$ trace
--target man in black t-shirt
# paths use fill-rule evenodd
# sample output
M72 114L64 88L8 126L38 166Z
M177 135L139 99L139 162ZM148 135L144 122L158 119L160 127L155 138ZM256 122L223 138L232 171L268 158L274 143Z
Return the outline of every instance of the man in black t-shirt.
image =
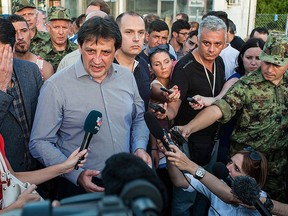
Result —
M180 100L168 104L165 116L158 116L159 112L156 115L161 118L168 116L169 119L175 119L175 125L185 125L201 111L192 109L187 101L187 97L192 97L195 95L200 95L208 97L217 96L223 87L225 80L225 70L223 60L219 55L226 42L227 27L222 20L214 16L207 16L200 24L199 28L198 45L198 49L195 49L179 60L174 69L172 80L172 85L178 85L178 87L181 92ZM190 154L192 160L202 166L206 165L209 163L214 144L214 140L218 126L216 123L196 133L190 135L188 139ZM189 215L189 206L185 204L181 204L181 209L175 206L173 215ZM172 197L178 199L183 199L179 196Z

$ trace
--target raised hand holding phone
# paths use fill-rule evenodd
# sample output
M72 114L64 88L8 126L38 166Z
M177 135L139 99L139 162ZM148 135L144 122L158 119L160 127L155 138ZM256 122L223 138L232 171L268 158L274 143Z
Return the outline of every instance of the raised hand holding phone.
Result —
M156 112L158 112L158 111L163 114L167 111L166 110L158 104L154 103L149 103L149 107L152 109Z
M168 93L168 94L172 94L173 92L173 91L164 87L160 87L161 90Z

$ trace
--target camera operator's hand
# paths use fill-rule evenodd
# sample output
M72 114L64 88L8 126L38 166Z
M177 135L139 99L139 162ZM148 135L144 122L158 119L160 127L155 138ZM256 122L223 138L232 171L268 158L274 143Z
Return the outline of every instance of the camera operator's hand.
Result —
M104 190L104 188L98 186L92 182L92 177L94 177L100 174L100 171L92 170L84 170L79 176L77 181L79 185L83 187L87 192L103 192Z

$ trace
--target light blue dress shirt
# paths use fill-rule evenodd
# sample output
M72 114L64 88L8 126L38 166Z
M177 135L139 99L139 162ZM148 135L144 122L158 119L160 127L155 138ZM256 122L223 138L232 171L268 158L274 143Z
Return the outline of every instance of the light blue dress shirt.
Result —
M102 125L98 133L93 136L91 141L89 154L83 169L103 170L106 161L112 155L121 152L134 152L137 148L142 148L146 150L149 136L149 131L143 118L144 110L144 104L139 94L134 76L129 70L119 65L113 63L106 78L100 83L93 80L84 68L80 57L76 63L58 72L45 82L41 90L34 122L29 146L32 156L47 166L59 163L65 161L72 152L81 145L84 135L84 123L87 116L92 110L97 110L103 114ZM77 184L78 175L84 170L80 168L64 175L69 180L73 183Z
M227 215L234 216L261 216L259 212L255 209L251 209L240 205L230 204L226 203L223 201L213 193L203 184L198 180L194 178L191 174L185 174L189 179L190 177L190 183L191 185L186 189L182 190L191 192L195 191L195 189L200 192L210 200L211 206L212 206L216 209L219 214L218 215L210 206L208 214L210 216L217 216L221 215L222 216ZM261 190L260 196L265 197L267 196L265 192ZM194 188L191 187L193 186Z

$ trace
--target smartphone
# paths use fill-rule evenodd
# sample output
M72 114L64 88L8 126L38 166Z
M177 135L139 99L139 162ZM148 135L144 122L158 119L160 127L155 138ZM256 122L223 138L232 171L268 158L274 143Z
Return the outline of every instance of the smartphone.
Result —
M154 112L158 112L158 111L164 114L166 111L165 109L158 104L154 103L149 103L149 107L154 110L156 111Z
M187 143L187 140L183 137L179 131L180 130L176 127L172 127L174 128L171 128L170 132L172 139L173 141L174 139L174 142L180 146L181 146L185 143Z
M167 130L163 128L163 132L165 137L166 137L166 141L164 142L163 140L162 142L164 146L167 151L171 151L170 147L168 146L173 145L175 145L174 141L173 141L169 135Z
M174 92L172 90L162 87L160 87L161 90L168 93L168 94L172 94Z
M192 97L188 97L187 100L188 101L195 104L199 104L198 101L197 101Z

